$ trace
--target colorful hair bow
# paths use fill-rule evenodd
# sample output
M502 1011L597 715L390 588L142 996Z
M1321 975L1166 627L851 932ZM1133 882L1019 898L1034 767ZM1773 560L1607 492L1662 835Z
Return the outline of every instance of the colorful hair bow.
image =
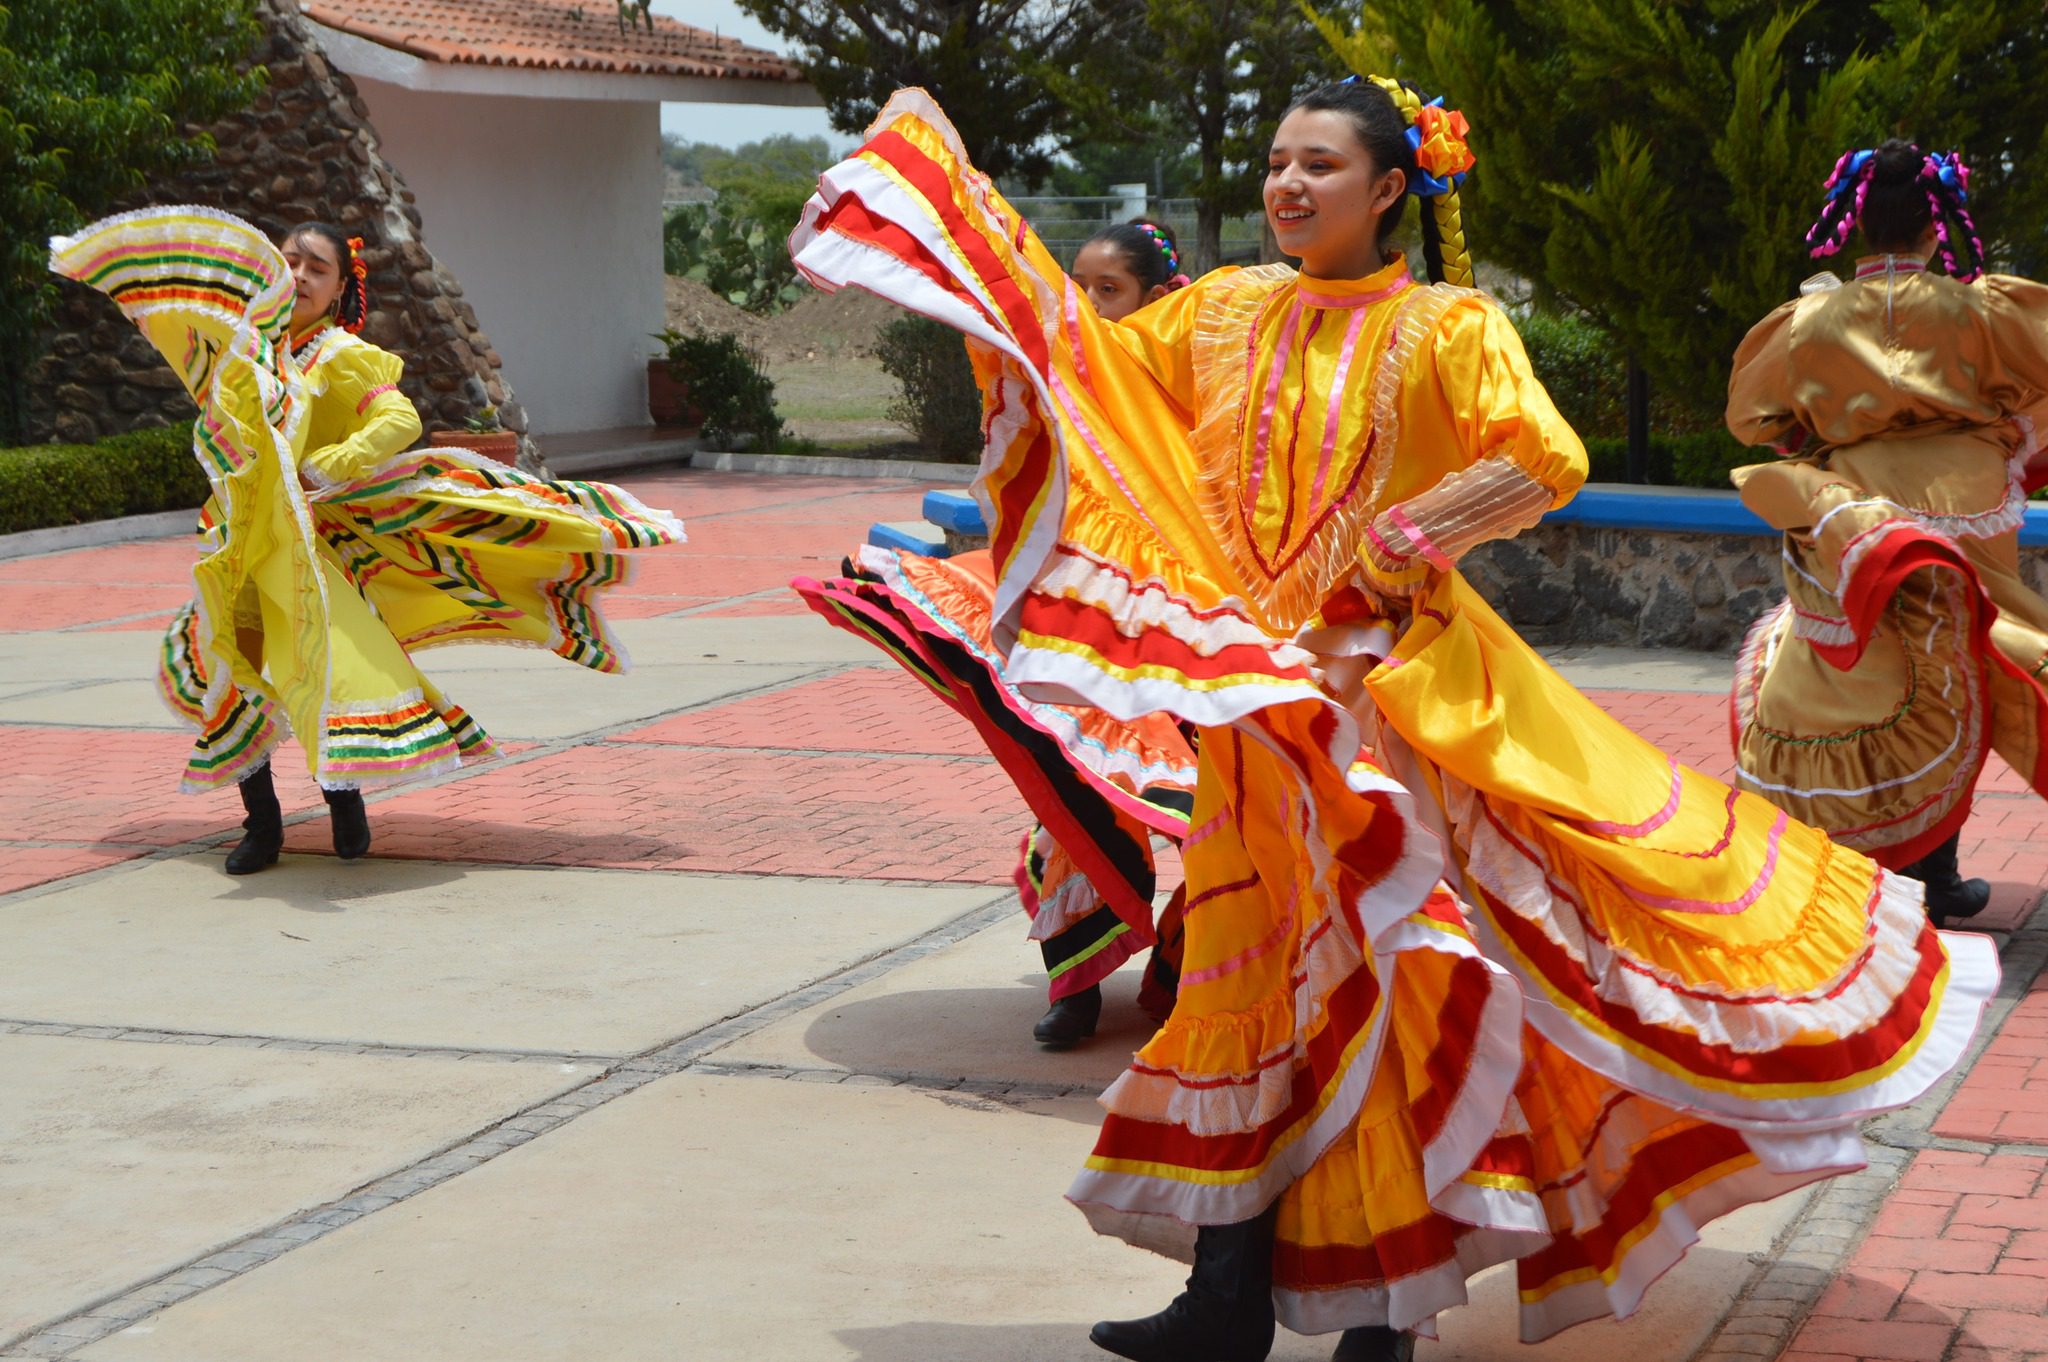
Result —
M368 310L367 295L367 270L362 258L364 238L357 236L346 239L351 253L351 270L357 284L359 305L356 317L351 321L343 321L343 329L352 334L359 333L367 319Z
M1418 173L1410 188L1421 196L1436 197L1453 192L1477 161L1467 143L1470 127L1462 112L1443 107L1442 96L1419 106L1406 134L1417 161Z
M1179 268L1179 256L1170 239L1162 229L1149 222L1141 222L1136 225L1153 243L1164 259L1169 275L1177 275Z

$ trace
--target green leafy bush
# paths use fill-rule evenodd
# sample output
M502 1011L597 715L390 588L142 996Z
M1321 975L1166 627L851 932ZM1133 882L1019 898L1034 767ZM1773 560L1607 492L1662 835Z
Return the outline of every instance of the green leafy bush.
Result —
M1744 447L1723 431L1704 431L1678 434L1655 433L1650 438L1649 480L1650 484L1730 490L1729 470L1747 464L1765 462L1774 457L1767 451ZM1600 436L1585 439L1590 468L1590 480L1600 482L1625 482L1627 442L1622 436Z
M946 462L977 462L982 446L981 397L962 339L955 330L925 317L905 317L889 323L881 332L876 352L881 368L899 383L900 392L890 409L890 416L911 429L920 445Z
M200 507L209 495L210 487L192 452L190 427L181 425L131 432L86 445L54 444L0 448L0 534L169 510Z
M1603 330L1582 315L1529 310L1511 314L1534 371L1569 424L1586 441L1627 435L1627 359ZM1722 433L1721 411L1693 408L1678 396L1652 388L1649 411L1653 449L1660 438ZM1651 480L1661 482L1656 459L1652 459Z
M1512 317L1537 376L1568 423L1587 441L1601 436L1625 434L1627 414L1627 379L1624 359L1604 332L1580 316L1530 311Z
M670 329L657 336L665 345L671 375L688 389L688 403L703 413L702 438L710 447L726 449L748 448L771 453L787 443L787 432L776 410L774 385L758 357L733 334L691 335Z

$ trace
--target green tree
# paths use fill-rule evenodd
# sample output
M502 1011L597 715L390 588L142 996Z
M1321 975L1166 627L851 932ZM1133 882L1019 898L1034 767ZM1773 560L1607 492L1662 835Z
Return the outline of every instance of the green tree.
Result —
M947 110L976 166L992 176L1035 184L1047 174L1052 157L1045 136L1059 108L1032 64L1039 59L1062 65L1083 39L1083 30L1071 21L1078 0L738 0L747 13L800 44L799 64L828 107L834 128L855 135L866 128L895 89L923 86Z
M1294 0L1086 0L1082 23L1091 36L1071 63L1042 62L1038 70L1063 104L1062 136L1069 147L1177 138L1194 149L1197 172L1189 190L1197 203L1197 232L1189 254L1198 273L1219 262L1223 221L1260 208L1262 164L1279 118L1297 93L1342 71Z
M1466 183L1465 220L1479 254L1542 283L1613 336L1656 385L1703 413L1719 412L1733 351L1746 329L1817 269L1802 243L1827 173L1839 152L1901 134L1930 147L1959 147L1973 167L1972 206L1994 260L2022 269L2039 265L2048 203L2048 91L2037 75L2048 49L2048 9L2001 0L1804 0L1670 0L1388 0L1374 6L1371 26L1319 15L1320 28L1352 69L1401 75L1467 113L1480 162Z
M1109 142L1087 139L1077 140L1062 149L1061 158L1054 163L1043 189L1054 195L1088 197L1105 195L1110 185L1144 183L1155 197L1178 198L1190 196L1200 169L1194 148L1183 136L1165 135L1151 141ZM1163 114L1157 119L1162 127L1171 125Z
M734 304L755 312L777 312L802 294L785 242L820 174L835 160L824 137L800 138L785 134L746 144L733 151L712 147L688 147L699 182L716 191L716 203L683 205L670 214L663 229L666 271L700 280Z
M0 5L0 440L18 439L23 428L26 381L58 290L46 264L48 238L73 230L148 179L210 155L213 139L197 127L245 106L262 87L264 72L241 65L260 36L252 0L8 0Z

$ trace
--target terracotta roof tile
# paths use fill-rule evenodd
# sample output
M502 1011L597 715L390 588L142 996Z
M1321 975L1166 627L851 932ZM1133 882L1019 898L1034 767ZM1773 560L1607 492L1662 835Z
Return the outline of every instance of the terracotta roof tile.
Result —
M592 72L800 82L801 71L776 54L655 14L652 33L643 25L621 29L617 0L301 0L301 10L314 21L426 60L455 64L495 65Z

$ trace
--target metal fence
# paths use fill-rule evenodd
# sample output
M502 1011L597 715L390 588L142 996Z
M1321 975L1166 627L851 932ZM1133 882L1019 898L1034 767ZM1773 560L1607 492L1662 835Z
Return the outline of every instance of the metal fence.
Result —
M1190 198L1161 198L1150 196L1142 186L1120 187L1130 192L1099 196L1022 196L1008 200L1023 215L1063 266L1070 269L1081 246L1102 228L1139 217L1171 230L1193 274L1191 255L1197 231L1197 202ZM1253 214L1223 220L1221 235L1221 264L1255 264L1259 261L1262 233L1261 215ZM663 209L664 220L679 207L714 204L717 195L706 190L701 196L665 198Z
M1106 226L1140 217L1171 230L1184 255L1191 255L1197 229L1197 202L1190 198L1161 198L1150 196L1142 186L1115 187L1129 191L1105 196L1013 196L1009 201L1027 220L1064 267L1071 268L1075 254L1087 240ZM1225 219L1221 229L1221 264L1249 264L1258 262L1261 240L1261 220L1257 214Z

